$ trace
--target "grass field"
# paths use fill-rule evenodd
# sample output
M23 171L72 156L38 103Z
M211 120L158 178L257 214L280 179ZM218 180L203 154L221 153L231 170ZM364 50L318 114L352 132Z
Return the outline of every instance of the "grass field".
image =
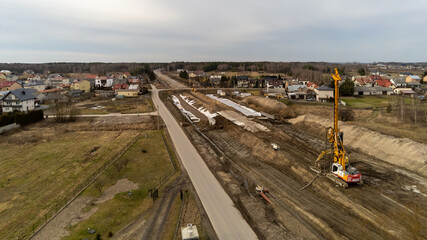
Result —
M117 161L119 162L127 160L128 164L119 172L113 165L101 176L104 186L102 191L113 185L121 178L125 178L139 185L139 189L132 191L132 195L128 195L128 192L116 194L114 198L95 206L99 208L90 218L71 227L72 234L64 239L95 239L94 235L87 232L88 228L95 229L105 239L110 231L114 234L125 225L147 210L152 206L152 199L147 198L148 190L156 187L173 172L173 166L169 158L168 151L165 147L161 137L162 131L154 130L142 132L138 141ZM97 189L95 185L91 185L82 195L86 196L99 197L102 193ZM142 150L146 150L145 154Z
M391 96L364 96L362 97L341 97L341 98L346 104L346 106L354 108L383 108L387 107L390 102L391 98Z
M151 99L137 97L139 98L131 98L117 99L114 101L110 100L112 99L98 100L93 99L82 102L75 105L79 110L81 114L97 114L120 113L124 114L129 113L137 113L150 112L154 110L153 104Z
M66 201L70 199L76 189L116 155L138 135L138 131L108 131L102 132L96 131L60 131L61 126L53 124L41 127L34 126L29 129L6 136L0 136L0 187L0 239L16 239L31 232L33 223L38 220L50 217L57 207L61 207Z

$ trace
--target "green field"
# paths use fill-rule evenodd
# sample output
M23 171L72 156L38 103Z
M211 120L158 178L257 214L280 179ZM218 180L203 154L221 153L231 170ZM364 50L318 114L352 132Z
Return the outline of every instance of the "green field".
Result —
M354 108L383 108L387 107L390 102L391 98L391 96L365 96L361 97L341 97L341 101L342 99L346 104L346 106Z
M156 187L173 172L173 166L169 158L168 151L165 147L161 135L163 130L154 130L150 131L144 131L139 139L118 161L118 163L127 160L128 164L119 171L113 165L101 176L104 186L101 193L93 184L81 195L95 197L99 197L105 189L113 185L121 178L125 178L139 185L139 189L132 191L132 196L126 192L115 194L114 198L96 206L98 209L90 218L71 227L72 234L64 239L95 239L94 235L87 232L88 228L95 229L105 239L110 231L114 234L125 225L147 210L152 206L152 199L148 198L148 190ZM146 150L145 154L142 150Z
M74 131L64 130L64 125L54 124L47 124L42 122L26 130L0 137L0 239L17 239L30 234L33 229L33 223L36 229L44 220L48 218L67 201L100 169L117 155L138 135L138 131Z

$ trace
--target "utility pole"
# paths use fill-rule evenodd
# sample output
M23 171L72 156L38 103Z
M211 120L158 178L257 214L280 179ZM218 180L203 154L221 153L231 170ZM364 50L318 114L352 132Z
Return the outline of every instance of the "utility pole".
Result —
M159 104L158 107L158 129L160 129L160 113Z

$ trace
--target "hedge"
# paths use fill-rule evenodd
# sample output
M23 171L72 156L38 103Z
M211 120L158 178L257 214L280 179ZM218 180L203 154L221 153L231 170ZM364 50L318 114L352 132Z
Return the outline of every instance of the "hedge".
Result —
M0 127L3 126L14 123L24 126L34 122L36 122L44 119L44 115L42 110L32 110L34 111L22 112L15 112L0 116Z

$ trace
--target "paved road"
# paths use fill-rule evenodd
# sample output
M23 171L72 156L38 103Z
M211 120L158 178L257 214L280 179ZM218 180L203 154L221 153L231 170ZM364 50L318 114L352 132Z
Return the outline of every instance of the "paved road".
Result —
M239 211L234 206L232 201L214 176L210 171L205 163L197 151L172 115L160 99L158 93L159 91L152 84L152 99L156 106L159 106L160 115L165 123L177 151L202 203L203 206L217 234L220 239L242 239L246 240L257 239L256 235L247 222L243 218Z
M165 75L159 70L155 70L154 72L157 76L159 78L162 80L166 81L172 88L184 89L188 89L188 86L185 85L171 78L166 75Z

